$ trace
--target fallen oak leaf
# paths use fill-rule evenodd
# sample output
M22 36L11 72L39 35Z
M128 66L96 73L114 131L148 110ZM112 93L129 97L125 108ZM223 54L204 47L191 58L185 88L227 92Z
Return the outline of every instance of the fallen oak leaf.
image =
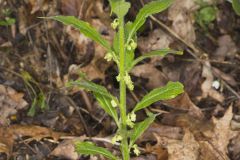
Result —
M55 141L59 140L61 136L65 136L67 135L66 133L56 132L51 129L44 127L32 125L27 125L29 126L23 125L12 125L9 127L0 127L0 152L4 152L9 156L12 152L13 145L15 140L16 140L20 137L32 137L32 139L34 139L38 141L42 139L42 138L46 138L50 137L54 139Z
M216 153L218 153L219 154L215 156L217 157L221 157L221 159L229 159L227 147L231 139L240 133L239 131L233 131L230 126L233 115L232 108L232 104L227 110L222 118L218 119L217 120L214 116L212 119L215 126L213 131L214 132L209 134L209 132L203 132L204 135L209 138L208 141L210 145L207 145L209 151L214 150L211 148L214 148Z

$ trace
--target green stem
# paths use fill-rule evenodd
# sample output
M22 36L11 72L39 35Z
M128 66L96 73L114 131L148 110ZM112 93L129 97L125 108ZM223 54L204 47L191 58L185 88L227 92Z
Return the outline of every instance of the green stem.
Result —
M124 28L124 18L122 17L120 18L119 19L119 43L120 51L119 49L120 61L120 66L119 70L120 74L120 112L122 124L121 125L121 135L123 138L121 144L121 148L122 156L123 160L128 160L130 159L128 145L127 135L126 134L127 130L126 119L127 121L126 110L126 85L124 80L125 70L125 47Z

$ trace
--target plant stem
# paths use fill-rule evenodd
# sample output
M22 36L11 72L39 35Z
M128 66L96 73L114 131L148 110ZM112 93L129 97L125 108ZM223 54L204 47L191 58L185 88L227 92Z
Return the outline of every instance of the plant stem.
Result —
M128 145L127 135L126 134L127 130L126 119L127 121L126 110L126 85L124 80L125 70L125 47L124 28L124 18L122 17L120 18L119 19L119 44L120 50L119 48L120 62L120 66L119 70L120 74L120 107L121 123L122 121L121 128L121 132L120 132L122 137L121 148L122 156L123 160L128 160L130 159Z

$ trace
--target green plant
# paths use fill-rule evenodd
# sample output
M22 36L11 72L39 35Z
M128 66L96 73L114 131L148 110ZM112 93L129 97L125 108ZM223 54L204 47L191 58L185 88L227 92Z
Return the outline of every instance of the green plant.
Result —
M10 9L3 9L1 12L5 18L0 20L0 26L9 26L13 25L16 21L15 19L10 17L11 11Z
M29 116L33 117L36 113L36 108L38 107L43 111L47 109L48 109L48 105L46 99L46 97L44 93L37 82L34 79L28 72L24 71L22 71L21 74L21 78L22 78L30 96L32 100L32 103L30 108L27 114ZM36 86L38 90L38 93L34 88L34 86Z
M200 8L195 14L195 19L198 24L204 29L207 30L207 26L216 19L217 15L218 9L216 6L216 4L214 5L210 5L206 2L202 0L196 0L196 2L200 7Z
M232 5L234 10L236 14L240 16L240 0L232 0Z
M139 62L144 59L154 56L164 56L170 53L182 55L182 52L169 49L163 49L147 53L135 59L134 56L134 52L137 46L137 38L136 33L145 22L147 17L153 14L158 13L168 8L174 0L157 0L149 3L143 7L137 15L134 22L129 22L125 23L124 18L130 7L130 3L123 0L109 0L111 8L111 14L115 14L116 18L111 25L116 31L112 46L93 28L88 23L71 16L61 16L47 17L56 20L79 29L81 33L98 43L108 51L105 57L107 61L113 61L118 65L119 74L116 78L120 85L120 100L108 92L106 88L88 80L83 76L78 80L69 82L67 86L77 86L80 88L93 92L94 95L102 108L113 118L117 125L118 129L115 135L112 139L112 143L120 142L120 148L123 160L130 160L130 152L133 151L138 156L140 153L135 142L154 120L157 115L148 112L148 118L141 122L136 123L136 112L145 108L157 101L171 99L184 92L182 83L176 82L169 82L165 87L157 88L145 95L142 99L131 112L127 112L126 97L126 89L133 90L134 86L129 73L132 68ZM107 149L95 146L92 142L76 142L76 151L81 154L90 155L100 154L109 159L115 160L119 158L112 154ZM117 114L119 110L120 114Z

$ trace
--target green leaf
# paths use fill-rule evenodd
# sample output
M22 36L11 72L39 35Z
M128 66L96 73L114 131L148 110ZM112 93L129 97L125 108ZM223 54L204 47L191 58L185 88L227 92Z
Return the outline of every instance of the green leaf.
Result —
M7 18L4 19L6 20L0 20L0 26L8 26L12 25L17 21L13 18L11 18L7 17Z
M47 18L56 20L63 23L63 24L70 25L77 29L78 29L87 37L93 40L98 43L104 47L108 50L111 50L111 47L108 41L105 40L94 28L90 26L90 24L84 21L78 19L73 16L55 16L51 17L47 17Z
M111 103L112 98L111 100L110 98L100 94L96 93L94 93L94 97L95 96L97 100L100 105L104 110L106 112L114 119L117 124L118 122L118 117L117 113L116 108L113 107Z
M232 0L232 4L233 8L236 13L236 14L240 16L240 0Z
M127 13L129 9L131 6L132 5L128 2L126 2L122 0L109 0L109 4L110 2L112 12L116 14L119 18L122 17L124 17Z
M48 109L48 105L46 101L46 98L43 92L40 92L38 95L38 104L42 111L43 110Z
M156 115L155 116L154 114L150 116L143 121L139 123L136 123L133 129L132 128L132 132L130 132L130 145L128 146L132 147L132 146L135 142L144 132L155 119Z
M91 91L98 94L103 95L106 97L110 98L111 99L116 100L114 101L118 104L119 103L116 97L115 97L107 91L107 89L103 86L97 84L90 81L81 79L82 80L71 81L66 84L67 87L74 86L76 86L82 88L86 90Z
M184 88L182 84L179 82L168 82L166 86L159 88L157 88L151 91L151 92L144 96L140 102L138 102L133 111L135 111L134 112L147 107L153 103L154 103L160 100L166 100L174 98L178 95L184 92Z
M117 157L115 156L110 152L106 149L101 147L97 147L97 146L90 142L76 142L75 147L75 148L77 152L77 153L87 155L98 155L98 154L102 155L107 158L111 160L117 160Z
M111 98L112 97L111 95L104 86L102 86L87 80L75 80L77 81L72 81L68 82L66 86L68 87L72 86L76 86L87 90L90 91L95 92L99 94L104 95L107 97Z
M157 1L153 1L147 4L141 9L137 15L135 20L132 25L131 29L131 33L130 31L127 42L129 42L132 37L137 31L145 22L147 17L153 14L159 13L160 12L166 9L171 5L174 0L155 0Z
M218 11L217 7L213 6L207 6L205 7L200 9L195 15L195 19L198 24L204 29L207 30L207 25L208 25L216 19L216 16Z
M29 110L27 114L28 116L33 117L34 116L36 112L37 99L36 96L33 100L33 101Z
M145 59L148 58L156 56L162 56L162 57L166 56L166 55L171 53L174 54L181 55L184 53L181 51L177 51L169 49L162 49L158 50L152 51L151 52L144 54L143 55L139 57L134 60L129 68L127 68L128 71L132 69L136 64Z

